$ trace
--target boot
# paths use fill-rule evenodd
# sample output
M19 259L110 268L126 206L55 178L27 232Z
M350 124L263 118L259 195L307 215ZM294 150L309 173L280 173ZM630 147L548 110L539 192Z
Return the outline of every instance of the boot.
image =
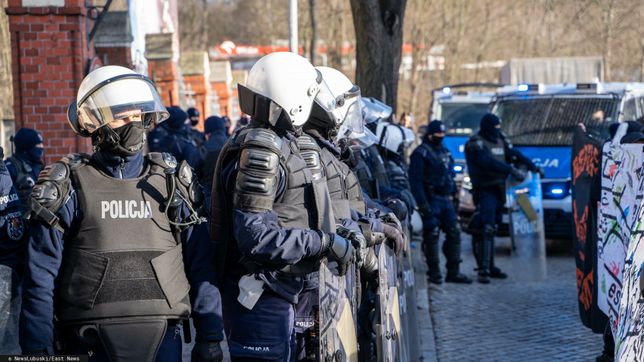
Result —
M492 241L492 249L490 267L490 276L491 278L500 279L505 279L509 276L505 273L499 268L495 266L494 255L495 246L494 245L494 238Z
M443 245L443 252L446 257L447 261L446 265L447 269L447 276L445 281L452 283L471 284L472 280L460 272L460 264L462 261L460 257L461 253L461 234L458 224L454 224L447 230L444 244Z
M492 247L494 240L494 230L493 226L489 225L484 226L482 241L480 244L479 251L480 259L481 259L478 272L478 282L484 284L490 284L490 266L493 252Z
M433 228L424 232L424 236L423 247L428 269L427 273L428 279L431 283L438 284L442 284L442 277L439 262L438 245L440 233L438 228Z

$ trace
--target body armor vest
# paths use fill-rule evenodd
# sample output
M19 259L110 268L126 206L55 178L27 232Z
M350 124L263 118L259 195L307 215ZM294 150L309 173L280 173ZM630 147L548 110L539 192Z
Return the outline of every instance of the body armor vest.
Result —
M426 150L428 156L435 162L439 164L440 172L435 173L432 180L425 178L424 183L426 188L433 186L430 190L426 189L427 194L431 195L432 193L445 196L450 194L455 188L454 180L452 177L450 166L452 165L451 154L447 149L441 146L439 150L427 143L423 143L419 146Z
M32 173L33 169L28 163L14 156L9 158L10 162L14 165L17 173L16 178L13 182L20 201L20 208L24 211L28 209L28 201L36 180L33 178Z
M479 136L479 141L483 143L484 147L488 149L493 158L502 163L507 163L505 151L505 145L502 139L499 138L495 143ZM489 186L493 185L502 184L505 182L506 176L503 174L494 172L495 176L488 179L483 182L482 186Z
M184 269L181 244L173 237L172 230L164 211L164 203L167 197L166 184L163 168L149 161L141 177L131 179L116 179L106 175L86 161L70 169L72 182L78 196L82 217L77 234L65 246L57 308L57 316L62 323L84 322L107 318L120 318L148 316L171 319L187 318L190 314L189 285Z
M328 187L333 207L334 214L337 220L347 219L351 219L351 214L350 210L353 209L364 214L366 209L362 195L360 184L355 175L346 164L338 159L332 152L325 148L321 148L320 155L326 171Z

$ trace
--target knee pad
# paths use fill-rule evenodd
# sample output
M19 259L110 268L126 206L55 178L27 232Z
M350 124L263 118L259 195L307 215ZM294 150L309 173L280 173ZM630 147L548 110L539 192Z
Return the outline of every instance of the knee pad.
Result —
M453 224L446 232L446 239L453 242L456 241L460 243L461 239L461 230L458 224Z

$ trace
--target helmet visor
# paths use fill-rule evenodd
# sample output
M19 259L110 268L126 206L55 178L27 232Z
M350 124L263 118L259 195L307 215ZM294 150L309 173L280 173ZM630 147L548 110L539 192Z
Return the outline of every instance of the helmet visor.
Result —
M372 98L368 99L362 98L362 111L366 124L377 122L388 119L392 115L393 109L389 106L382 102Z
M365 129L360 108L360 104L357 100L350 105L347 106L349 107L345 118L338 130L336 141L345 138L351 138L351 139L360 137L364 132Z
M138 77L134 78L125 78L112 82L104 84L88 95L77 108L79 122L81 127L92 133L111 122L132 116L141 115L145 125L149 126L152 122L158 123L168 118L168 114L152 82L144 78Z
M334 95L331 90L323 80L319 85L320 90L317 94L315 100L316 103L322 110L326 112L329 118L331 118L334 124L339 124L342 120L342 110L337 103L337 99Z

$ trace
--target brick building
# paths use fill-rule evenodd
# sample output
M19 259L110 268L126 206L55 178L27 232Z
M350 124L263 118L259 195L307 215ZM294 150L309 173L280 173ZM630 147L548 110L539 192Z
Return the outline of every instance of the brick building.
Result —
M77 89L85 75L97 67L104 65L121 65L147 75L154 81L165 105L194 106L202 113L201 128L205 117L217 113L231 116L235 113L231 104L235 104L230 65L227 61L211 62L206 52L193 52L179 53L177 0L112 0L109 9L103 13L106 0L6 0L5 17L0 17L10 35L11 53L11 66L6 69L4 79L12 78L13 92L9 86L0 90L12 96L13 102L0 103L0 110L9 109L0 113L0 121L0 145L8 145L8 137L21 127L33 128L42 132L45 140L46 162L51 162L70 152L90 152L91 140L77 137L68 126L66 113L68 105L75 99Z

